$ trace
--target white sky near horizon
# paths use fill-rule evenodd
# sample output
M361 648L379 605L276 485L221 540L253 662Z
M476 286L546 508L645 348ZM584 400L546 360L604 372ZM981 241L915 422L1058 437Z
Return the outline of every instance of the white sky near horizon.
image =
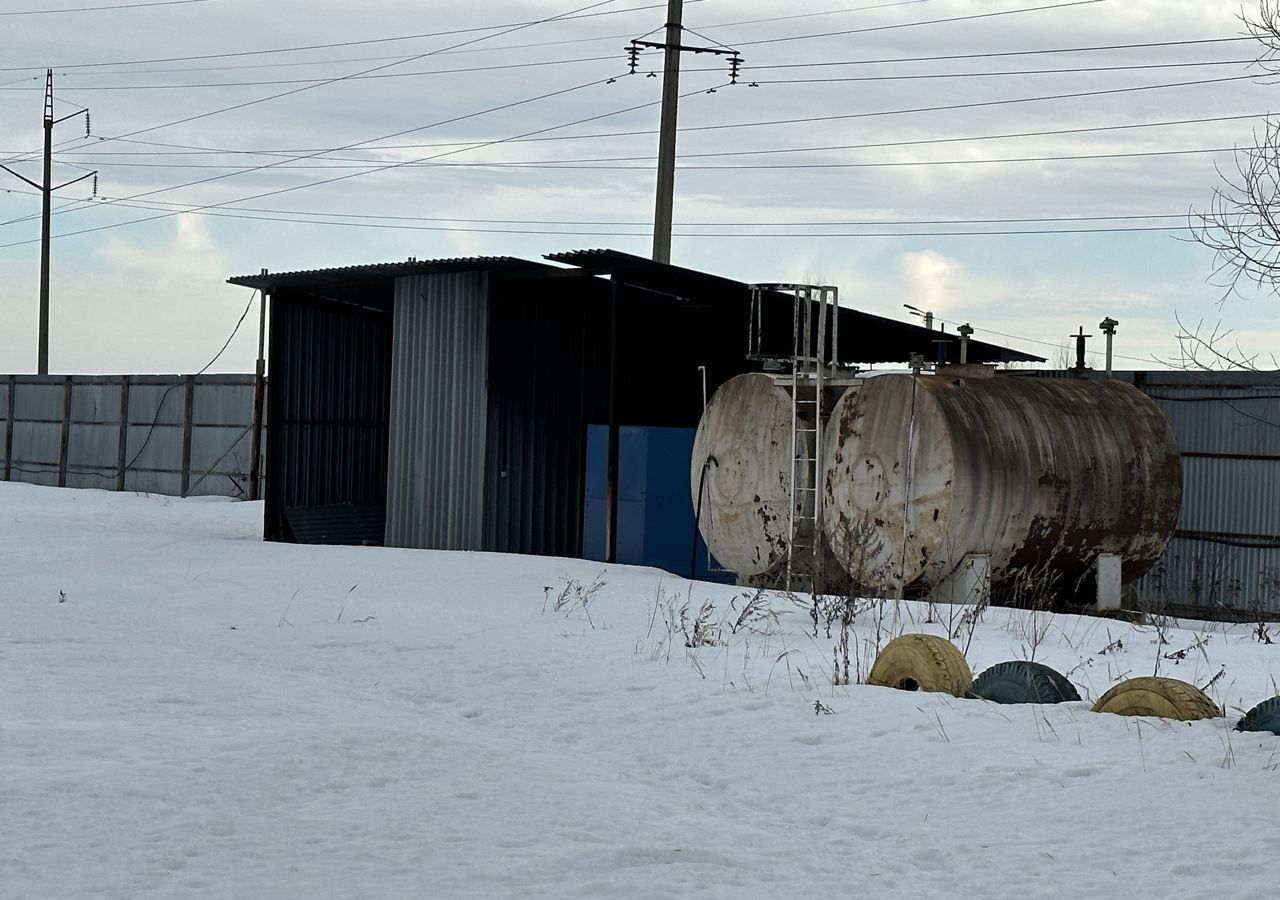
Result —
M38 182L44 69L54 67L58 117L91 107L93 135L86 139L81 115L55 129L55 184L98 170L98 201L88 179L55 194L50 364L54 372L191 372L205 365L230 334L251 293L224 283L231 275L436 257L541 254L595 246L649 255L660 86L655 55L627 78L624 46L665 21L665 3L643 0L600 2L574 19L513 27L586 7L589 0L460 3L199 0L110 9L130 0L0 0L0 161ZM1240 4L1223 0L805 0L783 6L758 0L686 0L687 41L737 47L746 61L740 85L727 86L723 59L685 55L672 262L747 281L812 280L838 284L844 305L906 320L905 303L977 328L977 337L1064 361L1070 332L1118 318L1117 368L1151 368L1178 356L1177 324L1219 326L1268 369L1280 329L1272 296L1227 299L1214 281L1214 258L1184 231L1189 210L1206 208L1237 147L1250 145L1277 88L1252 63L1260 47L1243 37ZM0 372L35 371L40 198L17 178L0 171ZM211 371L253 371L257 321L252 315Z

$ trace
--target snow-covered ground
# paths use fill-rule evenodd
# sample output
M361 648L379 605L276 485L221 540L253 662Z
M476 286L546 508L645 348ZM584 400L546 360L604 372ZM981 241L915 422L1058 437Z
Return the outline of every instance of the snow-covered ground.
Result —
M781 598L732 632L744 601L741 590L666 577L654 570L505 555L267 544L260 540L261 505L0 485L0 898L368 898L1275 897L1274 824L1280 791L1280 737L1230 731L1242 711L1275 693L1280 647L1255 640L1251 627L1172 622L1165 630L1093 618L988 610L963 645L975 674L992 663L1031 656L1069 674L1086 701L1055 706L1011 706L831 682L833 638L812 636L810 616ZM1192 723L1092 714L1087 703L1124 676L1150 674L1159 671L1204 686L1229 717ZM903 631L955 632L960 611L888 602L856 620L852 668L866 672L876 641ZM677 611L687 601L720 628L718 642L687 650Z

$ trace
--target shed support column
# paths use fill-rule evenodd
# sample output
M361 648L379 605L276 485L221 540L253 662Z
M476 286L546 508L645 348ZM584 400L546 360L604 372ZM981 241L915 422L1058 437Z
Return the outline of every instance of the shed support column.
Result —
M1100 610L1121 610L1122 580L1122 560L1118 554L1099 554L1096 563L1096 607Z
M259 293L260 305L259 337L254 389L250 468L247 498L251 501L260 500L260 463L262 451L263 409L265 395L265 342L267 291L264 287ZM267 270L263 269L261 275L266 276Z
M616 563L618 494L619 428L618 393L618 328L620 283L614 274L610 279L611 289L609 354L608 425L606 508L605 562Z

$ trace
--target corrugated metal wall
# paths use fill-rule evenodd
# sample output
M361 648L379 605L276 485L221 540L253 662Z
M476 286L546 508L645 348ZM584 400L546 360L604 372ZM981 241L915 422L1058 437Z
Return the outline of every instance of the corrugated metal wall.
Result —
M5 433L0 449L0 476L15 481L72 487L126 490L174 495L246 495L250 465L254 375L151 376L56 376L0 375L0 425Z
M1131 605L1161 607L1192 612L1197 608L1280 612L1280 455L1280 372L1241 372L1163 371L1159 372L1115 372L1115 378L1135 384L1157 403L1171 422L1182 456L1183 495L1177 531L1161 560L1143 577L1129 586ZM1024 372L1030 377L1065 377L1062 371ZM1091 372L1089 377L1102 378L1101 372Z
M381 543L383 510L385 503L391 319L390 311L371 304L332 303L282 292L272 297L268 433L266 535L268 539L342 543Z
M484 547L490 550L576 557L580 555L587 424L608 422L608 301L579 285L561 282L556 290L521 291L509 285L495 295L489 359L490 397L489 405Z
M484 271L419 275L397 279L395 290L385 544L389 546L480 550L483 543L489 345L489 277Z
M1273 373L1234 373L1162 372L1142 374L1134 381L1159 404L1173 426L1183 457L1183 502L1176 535L1158 566L1134 587L1140 596L1177 605L1223 607L1246 610L1259 609L1280 612L1280 475L1280 377Z

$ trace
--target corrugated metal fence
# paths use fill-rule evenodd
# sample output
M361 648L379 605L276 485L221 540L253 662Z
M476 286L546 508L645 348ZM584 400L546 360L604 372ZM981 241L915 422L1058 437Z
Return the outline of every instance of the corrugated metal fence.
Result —
M56 486L137 491L180 496L197 495L248 496L249 490L254 398L254 375L146 376L16 375L0 376L0 421L3 425L3 445L0 449L0 472L6 480Z
M1139 374L1132 380L1166 412L1177 438L1183 461L1183 497L1177 530L1162 560L1134 586L1136 598L1176 610L1184 607L1223 610L1280 612L1280 373L1151 372Z
M1177 530L1163 556L1147 574L1128 587L1127 606L1192 615L1204 612L1216 617L1236 617L1262 612L1280 615L1280 372L1120 371L1113 377L1135 384L1161 408L1171 423L1182 458L1183 495ZM1024 373L1033 377L1069 377L1065 370L1047 370ZM1102 372L1089 372L1090 378L1103 378Z

